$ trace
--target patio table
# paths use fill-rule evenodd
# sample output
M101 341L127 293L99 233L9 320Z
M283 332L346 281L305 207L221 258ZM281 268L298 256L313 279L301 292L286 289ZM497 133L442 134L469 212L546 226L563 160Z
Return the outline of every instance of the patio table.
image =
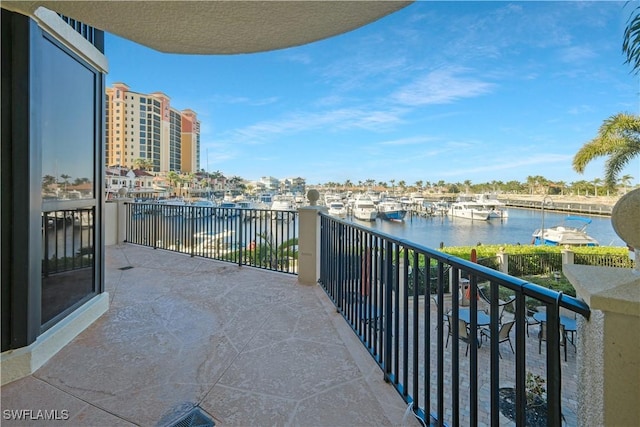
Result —
M560 318L560 322L564 327L565 331L570 332L577 332L576 319L561 315ZM540 322L546 322L546 312L538 312L532 315L534 319Z
M482 326L486 326L490 324L490 316L483 311L478 309L477 314L477 325L478 327ZM459 309L459 319L463 320L470 325L471 323L471 316L470 309Z

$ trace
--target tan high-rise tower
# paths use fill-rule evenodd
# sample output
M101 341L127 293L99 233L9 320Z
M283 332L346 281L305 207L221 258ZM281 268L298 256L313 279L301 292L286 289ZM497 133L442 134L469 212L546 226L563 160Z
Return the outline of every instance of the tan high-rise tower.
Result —
M187 109L182 112L171 107L169 97L161 92L146 94L134 92L124 83L114 83L112 87L106 89L106 149L105 158L107 166L117 165L133 168L137 159L148 161L152 166L150 170L156 172L195 172L199 170L200 124L194 111Z

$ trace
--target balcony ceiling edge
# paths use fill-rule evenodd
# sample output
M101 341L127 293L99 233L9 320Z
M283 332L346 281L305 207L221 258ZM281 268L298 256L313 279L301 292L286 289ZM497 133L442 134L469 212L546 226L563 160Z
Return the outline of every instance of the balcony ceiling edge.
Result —
M198 54L235 54L268 51L301 45L350 31L372 22L411 4L415 0L405 1L306 1L302 0L286 1L98 1L3 1L1 7L33 17L36 8L42 6L89 25L165 53Z

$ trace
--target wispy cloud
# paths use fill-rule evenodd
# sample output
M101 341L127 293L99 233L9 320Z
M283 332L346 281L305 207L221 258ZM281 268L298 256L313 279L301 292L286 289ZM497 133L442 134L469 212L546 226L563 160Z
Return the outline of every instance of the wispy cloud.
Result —
M495 85L491 83L482 81L476 78L463 75L469 72L469 70L457 67L435 70L407 85L392 94L391 98L397 103L410 106L417 106L433 104L444 104L451 103L460 99L476 97L490 92Z
M279 97L274 96L265 98L253 98L241 96L219 95L210 98L209 102L217 104L247 105L250 106L263 106L273 104L279 101Z
M572 46L560 50L560 57L563 62L568 63L578 63L593 59L597 54L590 47L586 46Z
M266 141L275 136L298 133L306 131L321 129L327 133L338 130L361 129L379 131L402 122L403 109L374 110L355 108L341 109L319 112L292 114L279 120L265 121L240 129L232 130L233 140L251 143L257 143Z
M398 139L379 142L378 145L388 145L392 146L407 145L421 144L432 141L436 140L438 139L434 137L424 136L418 136L414 137L410 137Z
M538 165L538 164L547 165L554 163L564 163L571 160L573 157L572 155L558 154L547 154L543 155L533 156L526 158L495 159L494 162L482 166L472 167L465 167L461 169L453 169L444 171L439 175L446 176L468 176L472 174L507 170L520 168L525 166Z

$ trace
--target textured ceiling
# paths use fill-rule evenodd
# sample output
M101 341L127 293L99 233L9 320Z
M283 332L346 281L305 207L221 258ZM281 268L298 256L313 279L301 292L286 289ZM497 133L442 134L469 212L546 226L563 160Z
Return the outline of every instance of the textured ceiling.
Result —
M287 1L151 1L6 1L1 2L3 8L29 15L42 6L97 28L163 52L172 53L207 54L230 54L266 51L300 45L346 32L371 22L410 4L414 1L326 1L299 0Z

